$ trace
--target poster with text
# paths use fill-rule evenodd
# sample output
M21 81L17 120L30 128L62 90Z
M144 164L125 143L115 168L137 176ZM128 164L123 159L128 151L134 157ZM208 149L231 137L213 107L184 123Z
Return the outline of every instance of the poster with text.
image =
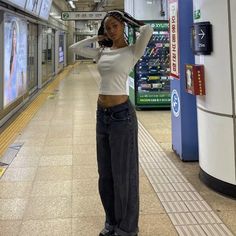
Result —
M4 18L4 107L8 106L11 103L24 94L27 90L27 22L23 19L18 17L11 14L5 13Z
M179 34L179 28L178 9L178 0L169 0L169 16L170 38L170 75L174 78L179 79Z
M48 20L49 15L51 7L52 1L53 0L44 0L42 3L41 9L39 15L39 17L43 19Z
M25 10L37 16L39 15L39 13L41 6L42 0L27 0L27 1L26 5Z

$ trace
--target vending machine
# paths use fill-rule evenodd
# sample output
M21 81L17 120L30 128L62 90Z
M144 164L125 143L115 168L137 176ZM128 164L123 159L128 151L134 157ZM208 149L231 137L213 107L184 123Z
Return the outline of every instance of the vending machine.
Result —
M129 93L130 99L137 109L150 108L169 108L171 99L170 96L170 81L169 76L170 68L169 45L169 25L168 21L162 21L145 21L144 24L150 24L154 30L153 34L148 44L144 54L142 58L136 63L135 67L129 76ZM129 28L128 36L129 40L129 43L135 43L135 41L138 36L138 32L133 29L134 28Z

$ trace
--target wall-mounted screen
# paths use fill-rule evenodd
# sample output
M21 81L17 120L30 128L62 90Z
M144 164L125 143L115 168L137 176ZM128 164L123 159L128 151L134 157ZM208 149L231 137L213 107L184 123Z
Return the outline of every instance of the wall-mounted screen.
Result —
M24 9L26 1L27 0L3 0L3 2L5 2L14 6L19 7L22 9Z
M41 9L42 0L27 0L26 6L25 7L25 11L26 11L34 15L38 16L39 15L40 7Z
M39 17L43 19L48 20L49 15L51 7L52 1L53 0L43 0L39 15Z
M21 96L26 93L27 89L27 22L23 19L8 13L5 13L4 16L4 104L4 108Z

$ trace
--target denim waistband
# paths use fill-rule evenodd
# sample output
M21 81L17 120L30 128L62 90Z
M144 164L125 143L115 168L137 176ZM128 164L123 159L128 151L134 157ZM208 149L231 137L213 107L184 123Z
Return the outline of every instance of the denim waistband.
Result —
M103 107L101 104L97 103L97 110L105 113L112 113L121 111L127 109L133 108L133 107L129 99L125 102L111 107Z

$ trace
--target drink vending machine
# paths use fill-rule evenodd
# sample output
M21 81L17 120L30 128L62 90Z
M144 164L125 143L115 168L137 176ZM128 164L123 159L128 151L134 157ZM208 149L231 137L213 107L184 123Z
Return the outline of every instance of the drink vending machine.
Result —
M136 64L135 67L129 76L129 95L132 102L137 109L148 108L170 108L170 81L169 77L170 69L169 42L169 25L168 21L145 21L144 24L149 24L153 27L154 31L143 56ZM129 43L134 43L139 33L132 28L128 28L128 33Z

